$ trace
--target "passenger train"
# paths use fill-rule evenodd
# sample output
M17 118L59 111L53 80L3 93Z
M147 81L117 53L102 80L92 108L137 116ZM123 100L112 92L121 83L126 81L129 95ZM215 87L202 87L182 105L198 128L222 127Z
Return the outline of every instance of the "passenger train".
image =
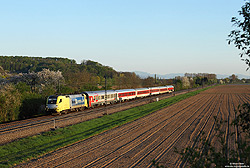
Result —
M112 90L88 91L82 92L81 94L63 95L57 95L49 96L47 100L46 106L46 110L52 113L53 114L57 114L66 113L71 111L75 111L82 110L86 108L93 108L96 106L116 103L138 98L149 97L147 96L157 95L165 93L170 93L174 91L174 86L170 85L166 86L152 87L147 88L127 89L116 90ZM106 94L106 98L105 100L105 96Z

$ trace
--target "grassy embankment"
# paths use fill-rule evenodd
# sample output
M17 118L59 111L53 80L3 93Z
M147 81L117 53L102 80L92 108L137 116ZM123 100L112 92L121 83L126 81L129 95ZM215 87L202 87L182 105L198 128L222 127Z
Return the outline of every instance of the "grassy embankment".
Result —
M67 127L58 129L54 131L46 132L40 135L25 138L0 146L0 167L7 167L32 159L50 152L55 150L59 148L85 139L89 137L129 122L149 114L158 110L195 95L207 89L206 87L205 89L202 89L173 97L156 102L137 107L124 111L105 116Z

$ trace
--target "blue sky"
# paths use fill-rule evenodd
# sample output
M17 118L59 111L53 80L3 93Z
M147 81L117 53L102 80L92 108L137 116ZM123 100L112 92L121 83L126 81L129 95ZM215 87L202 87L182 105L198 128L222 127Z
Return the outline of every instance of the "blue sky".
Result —
M167 0L113 0L0 0L0 39L0 55L23 56L63 57L67 58L74 59L79 63L83 60L92 60L111 67L118 71L142 71L159 74L192 72L196 73L201 72L221 74L239 74L250 75L250 71L246 72L246 65L238 56L239 52L236 48L227 44L227 36L233 28L231 21L232 16L238 16L238 12L244 3L244 0L207 0L203 1L193 0L186 1L186 0L173 1Z

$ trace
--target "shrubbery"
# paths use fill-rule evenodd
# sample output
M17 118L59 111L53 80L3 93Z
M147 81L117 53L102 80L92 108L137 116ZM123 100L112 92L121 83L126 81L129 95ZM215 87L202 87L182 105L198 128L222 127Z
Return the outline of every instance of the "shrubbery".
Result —
M23 119L28 118L35 116L44 115L45 113L45 107L46 99L41 96L40 94L34 93L24 93L22 96L22 103L20 107L20 110L19 119Z
M0 94L0 122L5 122L22 119L28 118L39 115L44 115L45 113L45 103L46 98L41 94L31 92L29 86L28 86L24 83L19 83L19 84L15 86L12 84L5 85L1 85Z
M5 86L1 86L0 93L0 122L5 122L15 120L19 119L18 118L20 113L21 99L21 95L19 91L13 86L15 85L3 85Z
M47 95L52 94L54 94L55 90L49 87L47 87L40 93L32 92L31 87L27 85L27 84L23 82L19 82L19 83L15 85L13 84L9 84L1 85L0 88L0 122L5 122L22 119L29 118L34 116L43 115L45 114L45 107L46 99Z

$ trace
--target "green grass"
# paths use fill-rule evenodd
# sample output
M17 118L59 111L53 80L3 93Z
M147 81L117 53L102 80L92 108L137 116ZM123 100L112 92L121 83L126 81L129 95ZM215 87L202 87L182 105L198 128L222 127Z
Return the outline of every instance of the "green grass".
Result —
M0 167L8 167L23 162L27 160L32 159L47 153L55 150L61 147L71 144L102 132L129 122L149 114L158 110L195 95L209 88L205 88L196 91L173 97L141 106L137 107L124 111L120 112L94 119L74 125L63 128L60 128L54 131L46 132L40 135L25 138L0 146Z

